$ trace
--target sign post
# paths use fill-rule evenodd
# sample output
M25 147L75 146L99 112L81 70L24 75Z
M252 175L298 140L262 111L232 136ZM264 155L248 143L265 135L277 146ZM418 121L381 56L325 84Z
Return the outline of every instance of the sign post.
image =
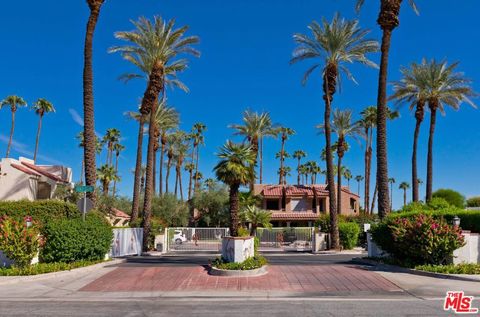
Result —
M89 202L89 201L86 196L87 192L93 192L94 190L94 186L75 186L75 191L80 193L84 193L84 196L82 200L82 213L83 221L85 221L85 219L87 211L87 202ZM92 206L91 205L89 209L91 209ZM89 204L92 205L94 204Z

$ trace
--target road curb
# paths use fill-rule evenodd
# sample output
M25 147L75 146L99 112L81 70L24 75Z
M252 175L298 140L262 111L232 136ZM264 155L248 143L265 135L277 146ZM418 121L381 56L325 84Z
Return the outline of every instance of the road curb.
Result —
M402 267L394 265L381 263L373 260L360 258L353 258L351 263L365 265L376 267L374 268L378 270L405 273L413 274L414 275L430 277L446 279L465 281L474 282L480 282L480 279L471 278L464 276L460 276L452 274L447 274L431 272L424 271Z
M256 269L250 270L229 270L219 269L214 267L210 267L208 273L208 274L213 276L234 277L255 277L262 276L268 273L267 269L269 265L265 265L261 267Z
M77 268L70 270L54 272L34 275L22 276L0 276L0 285L10 285L25 282L36 281L43 280L51 278L69 276L75 276L93 271L102 268L112 265L115 265L126 261L123 259L115 259L107 262L103 262L88 266L84 267Z

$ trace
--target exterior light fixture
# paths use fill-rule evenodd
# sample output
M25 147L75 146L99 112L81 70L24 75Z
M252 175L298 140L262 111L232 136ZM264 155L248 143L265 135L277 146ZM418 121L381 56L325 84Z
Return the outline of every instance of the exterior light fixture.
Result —
M460 219L459 217L455 215L453 219L453 224L455 227L459 227L460 225Z

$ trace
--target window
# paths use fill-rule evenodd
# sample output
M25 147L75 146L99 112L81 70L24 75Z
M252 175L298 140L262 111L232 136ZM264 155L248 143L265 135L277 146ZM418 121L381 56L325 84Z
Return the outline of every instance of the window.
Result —
M350 198L350 209L354 210L356 213L356 200L354 198Z
M266 202L266 209L269 210L279 210L279 200L277 199L267 199Z
M44 182L38 182L37 195L37 199L50 199L51 197L51 187L48 183Z

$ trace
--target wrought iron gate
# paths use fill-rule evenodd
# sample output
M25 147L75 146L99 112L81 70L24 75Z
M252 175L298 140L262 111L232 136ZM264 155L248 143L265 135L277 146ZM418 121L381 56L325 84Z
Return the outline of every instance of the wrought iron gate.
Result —
M166 236L167 251L177 252L188 251L210 251L221 252L222 237L229 235L229 228L205 228L179 227L177 228L167 228L167 238Z
M314 232L314 227L279 227L270 229L260 228L257 229L257 236L260 240L259 251L312 251Z

